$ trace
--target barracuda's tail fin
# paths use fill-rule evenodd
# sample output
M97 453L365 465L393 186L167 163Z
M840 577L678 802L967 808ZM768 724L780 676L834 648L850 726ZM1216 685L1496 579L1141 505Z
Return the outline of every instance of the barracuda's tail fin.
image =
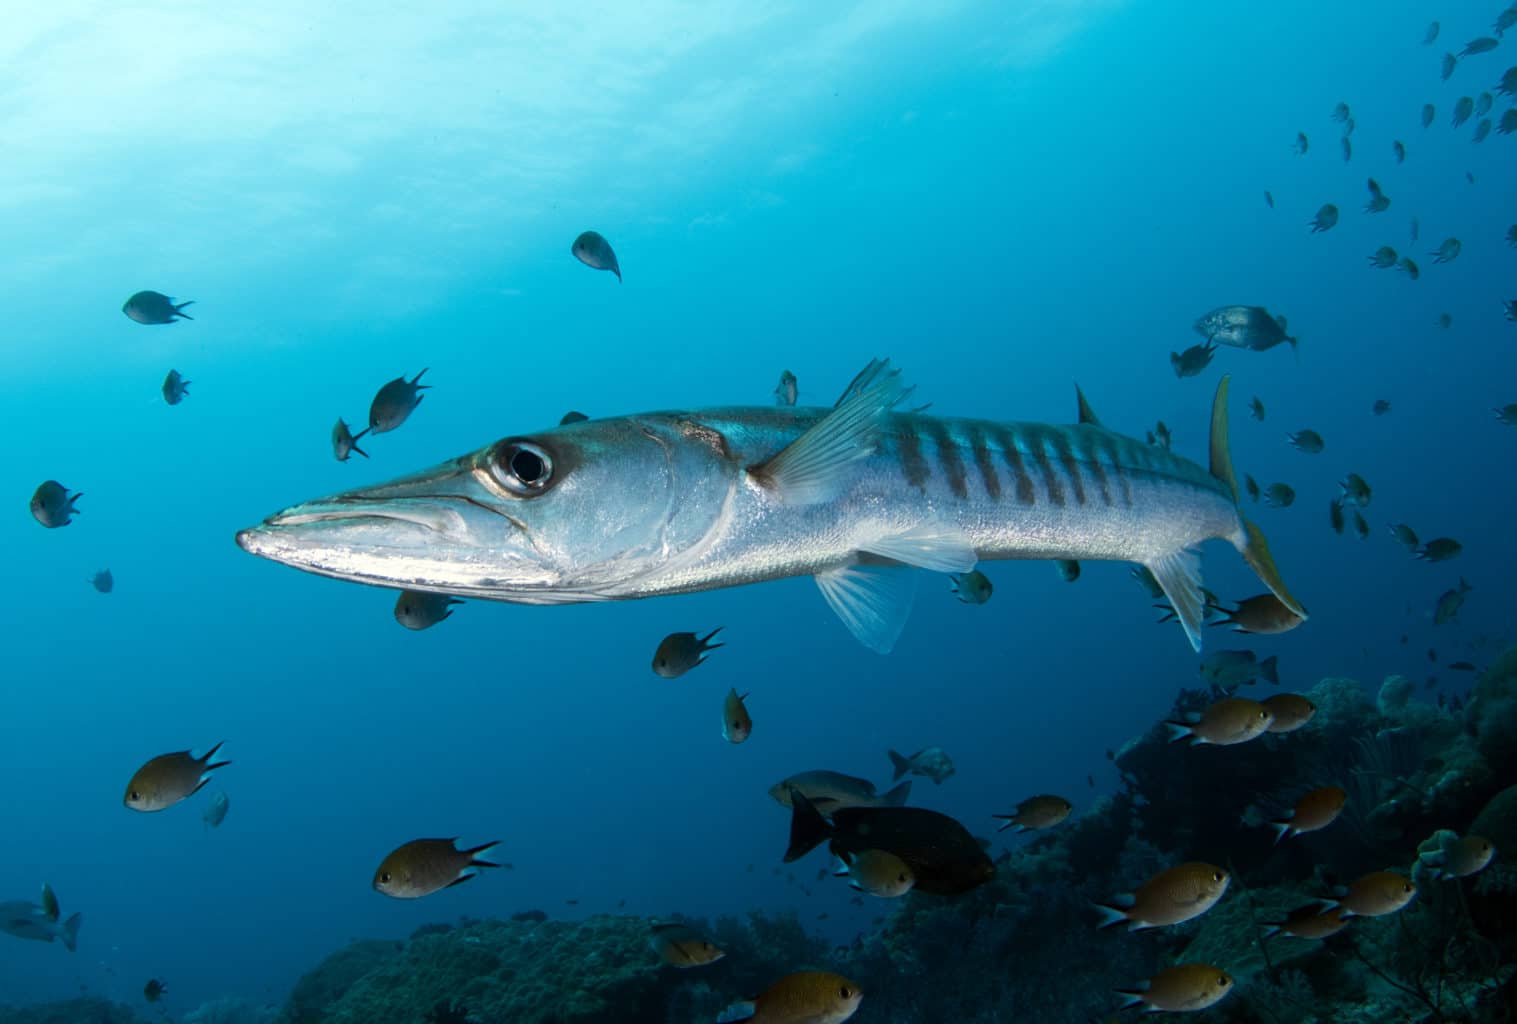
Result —
M1267 541L1259 527L1242 516L1240 508L1239 517L1241 528L1230 540L1266 586L1288 609L1303 619L1307 618L1307 612L1285 585L1271 554ZM1238 498L1237 484L1230 453L1227 405L1230 377L1224 376L1218 386L1211 415L1210 472L1228 487L1236 504Z

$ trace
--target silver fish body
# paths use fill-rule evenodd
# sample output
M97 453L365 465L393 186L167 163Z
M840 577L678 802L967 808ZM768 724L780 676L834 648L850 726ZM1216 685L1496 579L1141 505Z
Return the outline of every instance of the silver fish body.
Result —
M590 421L505 439L415 476L294 506L237 535L244 550L313 573L356 582L531 604L631 599L700 591L803 575L814 575L836 611L867 646L888 651L910 607L910 575L891 571L903 565L943 572L966 572L980 559L1110 559L1144 563L1194 612L1186 630L1198 646L1201 599L1191 548L1210 538L1227 538L1282 589L1261 539L1240 516L1231 485L1193 462L1085 421L1073 426L952 419L890 411L906 392L889 393L893 372L871 387L851 388L837 408L747 407L656 413ZM797 456L782 472L780 456L840 423L862 421L852 451L820 468Z

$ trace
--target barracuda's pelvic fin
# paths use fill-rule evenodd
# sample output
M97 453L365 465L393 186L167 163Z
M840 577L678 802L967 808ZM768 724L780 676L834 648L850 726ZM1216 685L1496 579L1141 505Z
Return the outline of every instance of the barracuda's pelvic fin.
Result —
M889 654L910 615L914 600L917 577L916 571L906 566L892 565L851 565L817 574L815 578L823 597L853 635L865 646L881 654Z
M875 360L856 378L833 411L772 457L747 469L748 476L790 505L814 504L830 500L845 481L842 471L856 461L876 452L885 415L912 391L900 381L900 370L890 370L888 360Z

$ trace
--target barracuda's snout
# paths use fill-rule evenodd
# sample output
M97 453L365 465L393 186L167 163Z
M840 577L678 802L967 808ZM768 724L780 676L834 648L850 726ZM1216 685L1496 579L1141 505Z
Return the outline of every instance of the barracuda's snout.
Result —
M633 420L582 422L530 437L513 437L413 476L292 506L237 534L237 544L250 553L316 574L375 585L533 603L596 600L643 571L649 559L666 554L676 459L665 436Z

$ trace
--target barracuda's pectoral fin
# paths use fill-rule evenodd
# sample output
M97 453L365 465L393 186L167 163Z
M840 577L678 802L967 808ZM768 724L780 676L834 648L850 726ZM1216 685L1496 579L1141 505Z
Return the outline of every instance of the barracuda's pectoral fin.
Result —
M749 478L788 504L799 505L822 503L835 495L846 478L845 471L851 463L875 453L886 414L908 395L911 389L901 382L898 370L889 370L888 361L875 360L858 376L835 408L812 427L772 457L747 469Z
M860 642L878 653L887 654L891 651L910 613L915 597L916 573L910 567L899 565L850 565L816 574L815 579L827 603Z
M1194 551L1180 550L1145 564L1163 590L1170 603L1174 614L1181 623L1194 650L1199 652L1202 647L1201 628L1205 612L1205 603L1201 581L1199 557Z
M914 568L946 573L969 572L979 559L968 536L956 526L929 521L906 530L879 537L859 545L859 554L889 560L890 564L857 564L826 571L815 577L825 599L849 630L866 646L883 654L891 651L908 617L914 600L916 580Z

